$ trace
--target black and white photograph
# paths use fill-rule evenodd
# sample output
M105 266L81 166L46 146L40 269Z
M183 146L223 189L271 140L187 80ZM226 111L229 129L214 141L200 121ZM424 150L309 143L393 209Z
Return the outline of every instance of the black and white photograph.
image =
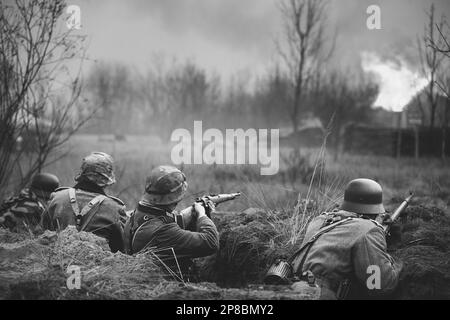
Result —
M102 300L165 301L164 311L171 316L191 316L195 318L266 316L283 319L288 311L279 304L282 299L294 307L306 300L450 300L450 0L0 0L0 300Z

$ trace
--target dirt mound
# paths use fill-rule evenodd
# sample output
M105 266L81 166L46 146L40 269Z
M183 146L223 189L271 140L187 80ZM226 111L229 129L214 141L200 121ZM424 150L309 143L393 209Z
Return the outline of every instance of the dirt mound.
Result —
M58 234L48 231L34 239L29 238L16 243L0 243L0 255L1 259L0 268L0 297L18 299L81 299L90 298L113 299L134 299L154 297L161 293L153 290L159 284L164 283L163 275L159 268L154 264L152 258L144 255L130 256L119 253L111 254L106 240L85 232L77 232L74 227L69 227ZM69 274L65 272L69 266L78 266L81 273L81 289L69 290L66 285Z
M273 227L269 216L263 210L249 209L241 213L216 214L215 219L221 234L220 245L222 250L215 256L198 260L200 278L206 283L178 283L167 278L155 263L150 253L132 256L110 252L106 241L90 233L78 232L72 226L58 233L48 231L37 237L13 234L0 228L0 298L7 299L313 299L318 298L311 292L294 292L289 288L278 288L258 287L269 267L276 258L289 256L296 246L286 244L286 239L281 239ZM433 206L410 206L401 222L403 229L402 242L391 252L405 262L396 299L450 299L450 216L448 212ZM66 285L70 275L66 272L69 266L79 266L81 274L81 289L69 290Z
M402 242L395 253L404 263L404 269L402 272L399 288L398 297L404 299L450 299L450 214L437 207L417 206L411 206L407 211L405 216L402 221L403 229Z
M215 217L220 233L220 250L218 254L204 259L200 259L198 263L200 267L200 275L202 279L219 284L224 287L242 287L248 284L261 283L267 270L276 258L287 257L293 248L289 246L280 238L275 229L271 226L267 215L263 210L251 208L241 213L231 214L217 214Z
M11 234L7 231L0 229L0 239L17 240L19 242L0 242L0 299L175 299L179 300L184 299L316 299L318 295L310 290L295 291L290 288L274 289L259 288L223 289L212 283L181 283L168 280L167 276L156 266L150 253L132 256L119 253L112 254L105 240L90 233L76 231L75 227L69 227L58 234L54 232L47 231L38 237L22 236ZM76 266L80 268L81 280L79 289L69 290L67 284L70 274L65 272L69 266Z

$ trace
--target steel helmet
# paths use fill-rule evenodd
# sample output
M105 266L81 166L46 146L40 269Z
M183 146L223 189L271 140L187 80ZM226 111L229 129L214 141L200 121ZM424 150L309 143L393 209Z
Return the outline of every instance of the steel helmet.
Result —
M145 191L143 198L144 201L150 204L157 205L168 205L178 203L184 197L187 187L186 176L178 169L171 166L159 166L152 170L146 180Z
M370 179L361 178L350 181L345 190L344 196L344 200L340 208L343 210L361 214L371 214L376 215L385 213L385 209L383 205L382 192L381 186L376 182Z
M105 187L114 184L116 181L114 173L113 166L114 162L112 157L106 153L100 152L94 152L84 158L83 157L80 173L75 177L75 181L78 181L83 178L87 178L87 179L101 187Z
M29 187L35 190L42 191L50 193L54 192L59 186L59 180L56 175L55 175L48 173L39 173L33 176L31 183Z

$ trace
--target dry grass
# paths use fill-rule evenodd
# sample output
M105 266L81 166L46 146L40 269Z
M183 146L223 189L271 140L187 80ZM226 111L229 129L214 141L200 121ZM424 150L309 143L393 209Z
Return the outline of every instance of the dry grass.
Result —
M74 227L69 227L57 234L49 231L38 237L11 244L1 244L2 260L0 270L0 277L2 278L3 298L14 298L37 299L47 298L52 299L138 299L153 298L163 293L160 289L167 281L162 271L156 264L152 255L146 254L131 256L120 253L110 253L107 241L87 232L77 232ZM80 268L81 274L81 288L77 290L68 290L66 284L69 274L65 273L69 266L76 266ZM2 231L2 238L7 237L8 232Z
M394 159L386 157L343 155L335 162L323 147L318 149L302 149L300 153L282 149L285 161L281 163L280 174L273 176L260 176L258 167L251 166L224 166L188 165L184 167L189 183L188 195L179 207L189 206L196 196L206 193L230 192L241 191L243 195L240 199L220 205L219 210L228 214L218 213L215 218L221 234L221 250L217 257L211 257L201 262L203 279L213 281L225 286L241 286L249 282L258 283L274 259L289 255L302 239L308 222L316 215L331 209L340 202L345 184L353 178L363 177L375 179L383 186L385 203L388 209L393 209L411 189L416 193L413 205L422 205L426 208L435 207L446 210L450 201L450 163L435 159ZM170 162L170 149L157 139L146 137L127 137L126 141L115 142L98 140L96 136L77 136L71 143L69 155L61 161L48 167L48 171L56 173L65 185L71 185L83 155L95 150L109 152L116 158L118 183L109 191L124 200L131 210L142 193L145 175L154 166ZM137 282L150 266L145 264L145 257L134 257L139 261L122 255L101 258L104 263L100 268L93 267L87 274L92 291L86 291L85 295L107 298L131 297L136 298L151 297L153 290L164 290L164 281L152 287ZM418 249L407 249L405 259L415 256L414 261L421 261ZM114 269L120 270L119 274L107 279L98 278ZM121 266L131 267L135 279L125 273ZM409 242L420 235L406 231ZM425 222L421 220L417 226L421 231ZM126 283L135 283L137 287L128 288ZM122 283L119 289L115 287L115 281ZM60 267L61 278L66 276ZM237 214L251 207L256 208Z

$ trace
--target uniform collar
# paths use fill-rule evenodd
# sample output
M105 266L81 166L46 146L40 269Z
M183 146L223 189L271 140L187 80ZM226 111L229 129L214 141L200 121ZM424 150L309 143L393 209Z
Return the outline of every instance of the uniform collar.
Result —
M377 216L375 215L363 215L352 212L347 211L338 209L337 211L333 212L333 214L344 218L350 217L354 218L358 218L371 220L375 220Z
M148 206L141 201L138 203L137 210L146 214L152 215L155 216L166 216L170 218L174 219L175 215L174 213L166 211L166 210L158 208L153 206Z
M103 195L107 195L106 194L103 188L88 180L81 180L73 187L76 189L80 189L89 192L98 193Z
M162 209L152 206L147 205L145 204L141 201L139 201L137 208L140 211L151 214L156 215L162 215L166 213L166 211Z

